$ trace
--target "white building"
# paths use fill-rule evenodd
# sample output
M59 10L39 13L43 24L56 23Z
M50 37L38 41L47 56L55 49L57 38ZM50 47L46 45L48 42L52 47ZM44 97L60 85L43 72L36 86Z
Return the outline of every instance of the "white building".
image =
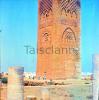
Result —
M35 72L31 73L33 72L24 72L24 77L30 79L34 79L36 75L36 73Z

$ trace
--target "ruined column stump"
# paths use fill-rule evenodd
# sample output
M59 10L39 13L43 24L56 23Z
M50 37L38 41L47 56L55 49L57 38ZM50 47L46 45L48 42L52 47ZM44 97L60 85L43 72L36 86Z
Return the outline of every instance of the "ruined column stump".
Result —
M24 68L22 67L10 67L8 71L8 82L7 95L7 100L24 100L24 90L23 77Z

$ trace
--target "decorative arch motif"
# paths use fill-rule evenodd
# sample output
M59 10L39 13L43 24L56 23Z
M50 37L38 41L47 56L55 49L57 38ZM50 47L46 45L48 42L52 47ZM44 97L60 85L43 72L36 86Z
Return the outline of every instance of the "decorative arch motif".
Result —
M46 42L50 40L50 34L47 32L46 32L42 34L43 40L44 41Z
M80 9L80 1L78 0L60 0L60 4L59 2L61 9L61 13L64 9L65 13L70 13L71 15L72 17L72 15L75 11L76 18L77 16L77 10Z
M77 48L73 48L73 53L77 58L79 55L79 49Z
M49 12L52 11L52 0L41 0L40 3L40 15L48 15Z
M76 37L74 31L69 27L65 29L62 35L62 39L64 40L64 39L68 41L66 42L71 41L76 41Z

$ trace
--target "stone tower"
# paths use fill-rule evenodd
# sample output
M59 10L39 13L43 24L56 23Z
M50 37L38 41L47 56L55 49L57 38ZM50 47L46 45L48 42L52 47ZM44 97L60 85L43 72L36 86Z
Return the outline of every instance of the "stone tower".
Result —
M80 75L81 70L80 63L80 1L78 0L39 0L38 4L39 6L39 10L38 15L39 13L38 22L38 48L37 69L36 74L38 78L57 79L63 79L74 78L78 78Z

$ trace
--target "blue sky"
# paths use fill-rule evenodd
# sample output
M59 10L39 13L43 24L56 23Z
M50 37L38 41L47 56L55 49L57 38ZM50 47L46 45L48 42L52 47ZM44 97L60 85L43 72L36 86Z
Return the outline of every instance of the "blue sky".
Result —
M29 71L34 72L36 69L36 60L37 56L35 55L27 55L26 52L24 45L29 45L36 48L37 44L37 31L38 21L37 23L38 15L38 0L0 0L0 30L1 28L0 37L0 49L1 55L0 59L1 63L2 71L7 71L9 66L21 66L25 67L25 71ZM82 71L85 72L91 72L92 70L92 55L96 53L99 53L99 28L98 30L99 24L98 25L99 19L99 10L98 6L99 2L98 0L81 0L81 7L82 5L81 12L81 54L82 62L81 60L82 66Z

